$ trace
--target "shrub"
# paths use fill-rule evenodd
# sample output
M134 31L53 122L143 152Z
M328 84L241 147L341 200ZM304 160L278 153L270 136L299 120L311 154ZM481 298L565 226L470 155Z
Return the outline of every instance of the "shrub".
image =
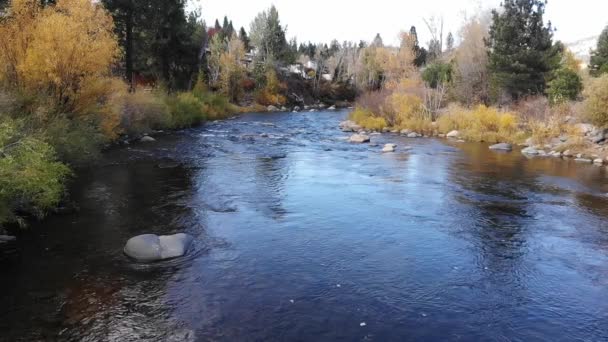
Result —
M548 83L549 88L547 92L552 103L562 103L568 101L577 99L583 87L581 78L578 73L572 70L564 68L561 68L556 72L552 81Z
M608 74L605 74L599 78L590 80L589 84L584 91L585 102L584 100L584 114L588 120L589 120L595 125L601 127L608 127Z
M129 134L136 134L148 132L154 129L158 129L168 127L171 123L172 118L168 107L163 95L142 91L128 94L124 99L121 118L121 122L120 126L123 132Z
M430 88L436 89L439 85L451 82L452 78L452 65L447 63L439 62L435 62L426 67L426 68L422 74L422 78Z
M179 93L181 94L174 95L168 98L167 102L171 115L171 122L170 126L174 128L182 128L189 127L202 122L206 119L203 113L203 104L196 96L191 93Z
M379 131L386 127L387 127L387 123L385 119L381 117L374 116L374 115L370 110L357 107L350 115L351 120L352 120L358 124L362 127L366 129Z
M223 95L209 92L203 92L197 92L193 93L196 98L201 102L202 106L202 111L205 116L207 120L215 120L225 118L232 113L235 112L234 106L230 104L227 98Z
M446 113L439 117L438 122L438 127L441 132L446 133L452 130L458 130L465 139L473 141L496 142L515 142L522 138L518 134L518 121L515 114L507 112L501 112L496 108L480 105L471 110L465 109L458 106L451 106Z
M286 103L286 99L284 95L281 94L286 90L286 85L280 82L277 77L276 73L272 67L265 74L265 83L264 88L259 91L256 97L256 101L260 104L266 106L270 105L281 106Z
M70 120L64 115L60 115L49 122L41 131L40 135L43 140L51 145L61 160L67 163L74 165L86 164L95 160L99 157L102 144L108 140L97 128L95 124L81 120Z
M23 225L23 221L16 212L31 214L41 218L50 209L56 206L63 195L65 182L70 172L68 167L56 160L53 148L48 144L38 139L24 135L21 131L21 126L12 120L4 119L0 124L0 224L16 221Z

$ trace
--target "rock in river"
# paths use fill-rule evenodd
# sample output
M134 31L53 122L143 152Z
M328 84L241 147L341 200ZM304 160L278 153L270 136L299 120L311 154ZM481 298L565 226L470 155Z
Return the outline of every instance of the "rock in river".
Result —
M370 142L370 137L366 135L362 134L354 134L349 138L349 142L354 143L366 143Z
M141 142L153 142L157 140L152 137L148 136L145 136L140 139Z
M512 149L512 145L507 143L499 143L488 147L492 150L511 151Z
M124 253L135 260L142 262L150 262L164 260L182 256L186 254L193 240L192 236L182 233L166 236L161 236L150 234L139 235L128 240L124 248Z
M525 155L538 155L540 154L539 150L536 149L532 147L527 147L520 152Z
M458 138L460 135L459 131L455 130L454 130L450 132L445 136L448 138Z
M390 143L389 144L385 144L382 150L383 153L388 153L395 152L396 146L398 145Z

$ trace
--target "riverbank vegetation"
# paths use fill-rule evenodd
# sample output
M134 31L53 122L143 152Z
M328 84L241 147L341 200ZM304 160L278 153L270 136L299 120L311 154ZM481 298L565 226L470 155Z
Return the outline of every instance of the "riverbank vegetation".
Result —
M457 130L459 138L475 141L521 143L543 146L549 144L551 149L563 149L575 145L581 152L590 154L594 158L605 157L605 147L596 144L605 140L608 126L608 67L608 27L602 34L587 69L561 42L553 42L553 26L544 22L545 2L534 0L510 0L503 3L502 8L468 19L459 31L459 45L448 39L443 49L441 25L428 24L433 38L427 49L419 47L415 28L403 34L399 47L383 46L379 37L359 53L360 67L357 76L361 93L351 118L364 128L370 130L406 130L428 135L444 135Z

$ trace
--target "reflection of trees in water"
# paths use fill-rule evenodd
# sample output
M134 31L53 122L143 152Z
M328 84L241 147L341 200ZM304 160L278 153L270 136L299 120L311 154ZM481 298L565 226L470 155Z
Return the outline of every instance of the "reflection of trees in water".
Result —
M152 233L166 233L176 230L182 230L189 224L187 218L192 213L187 201L192 192L193 182L191 172L179 164L166 168L159 168L156 164L148 163L138 164L108 168L95 171L92 176L93 182L80 188L85 192L78 201L100 219L99 227L121 227L128 232L132 233L139 232L143 228ZM90 191L103 193L100 195L89 196Z
M520 273L522 257L526 254L527 234L526 228L531 203L527 200L527 194L521 190L526 182L534 181L525 178L525 161L508 154L492 154L487 152L487 146L479 144L464 144L462 148L465 156L455 160L448 175L449 181L459 186L459 190L454 191L454 199L458 204L455 215L462 220L458 224L466 236L470 237L473 246L478 250L480 266L514 275Z
M530 272L524 257L528 252L531 237L552 220L556 214L563 215L574 213L578 218L564 217L569 222L604 222L608 214L607 200L589 193L593 189L604 187L606 182L601 180L605 175L606 169L549 158L536 158L528 161L517 152L509 153L498 153L490 151L483 144L463 144L461 147L464 154L453 161L448 177L457 187L453 193L455 201L459 204L453 210L462 221L456 222L478 252L478 258L481 265L497 272L492 275L492 281L516 282L523 281L525 274ZM594 232L585 232L598 241L606 240L608 224L602 223L590 227ZM552 215L549 221L538 221L537 216ZM587 216L576 208L576 204L593 215ZM575 201L575 206L569 205L569 200Z

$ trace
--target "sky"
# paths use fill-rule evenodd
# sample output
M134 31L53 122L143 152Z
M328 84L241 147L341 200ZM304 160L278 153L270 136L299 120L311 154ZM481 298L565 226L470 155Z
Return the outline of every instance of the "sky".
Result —
M395 44L400 31L409 29L412 25L416 26L421 42L427 42L431 37L422 19L434 16L444 18L444 37L450 31L457 37L458 30L466 16L470 16L482 10L487 10L500 6L500 0L424 0L418 1L396 0L376 0L370 1L350 0L190 0L189 9L201 9L203 19L212 26L216 18L221 22L226 14L237 29L243 26L249 31L249 25L258 12L268 8L273 4L277 7L282 24L287 26L287 38L296 36L299 42L307 41L328 43L334 38L341 42L345 40L354 41L365 40L370 42L378 32L386 44ZM544 20L551 20L556 29L555 38L568 43L593 36L597 36L608 23L608 0L549 0Z

